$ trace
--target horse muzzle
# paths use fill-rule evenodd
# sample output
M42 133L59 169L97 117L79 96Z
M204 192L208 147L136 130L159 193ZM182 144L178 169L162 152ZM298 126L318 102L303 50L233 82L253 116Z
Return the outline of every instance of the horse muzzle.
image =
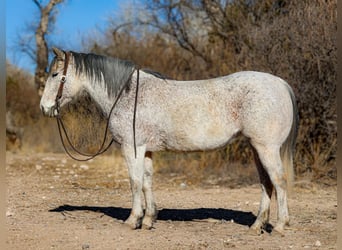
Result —
M40 108L43 114L43 115L51 117L55 117L58 116L59 112L58 111L57 105L55 105L48 107L41 105L40 104Z

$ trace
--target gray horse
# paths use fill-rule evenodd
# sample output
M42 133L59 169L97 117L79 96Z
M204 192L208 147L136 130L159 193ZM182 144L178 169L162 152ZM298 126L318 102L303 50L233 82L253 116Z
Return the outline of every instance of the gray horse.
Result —
M160 150L185 151L204 151L224 147L234 135L241 133L249 139L255 154L255 159L261 182L262 194L258 215L251 229L259 234L269 219L270 203L273 187L275 188L278 209L277 220L274 230L281 233L289 222L287 198L287 185L293 181L293 152L297 133L298 119L295 97L289 85L282 79L267 73L245 71L212 79L192 81L179 81L168 79L151 71L137 69L133 63L113 58L90 54L67 52L54 48L55 57L51 63L49 75L40 104L43 114L52 117L57 116L60 108L78 96L81 91L86 91L107 117L112 137L120 146L128 167L133 200L131 214L125 223L134 229L142 227L150 229L156 219L157 211L152 190L152 153ZM141 197L143 193L145 200L145 215Z

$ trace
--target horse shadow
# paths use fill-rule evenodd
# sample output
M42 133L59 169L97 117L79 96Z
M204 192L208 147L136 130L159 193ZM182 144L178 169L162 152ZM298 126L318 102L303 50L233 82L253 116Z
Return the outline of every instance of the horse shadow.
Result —
M157 221L196 221L210 219L214 219L220 221L233 221L238 224L245 226L250 226L255 222L256 216L251 212L247 212L235 210L220 208L202 208L180 209L170 209L164 208L159 210L158 211L158 216ZM128 208L116 207L84 206L63 205L56 208L49 210L49 212L62 212L85 211L89 211L93 212L100 213L118 220L125 221L129 217L131 209ZM268 224L266 228L267 233L272 231L272 226Z

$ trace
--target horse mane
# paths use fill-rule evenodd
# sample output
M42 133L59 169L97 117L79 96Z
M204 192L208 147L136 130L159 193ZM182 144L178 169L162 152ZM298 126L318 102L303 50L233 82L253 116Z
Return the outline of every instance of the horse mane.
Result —
M144 71L144 72L152 75L158 78L165 80L171 80L171 78L160 73L150 69L145 68L141 70Z
M76 74L86 74L86 76L92 80L91 83L94 84L103 80L109 96L116 96L121 89L130 83L130 78L132 75L133 71L137 68L135 64L129 61L116 58L99 55L91 53L79 53L71 51L75 62ZM158 72L154 71L150 69L145 68L141 70L158 78L165 80L170 78Z
M116 96L121 89L130 83L130 79L135 68L135 66L132 62L115 58L98 55L90 53L88 54L83 53L79 53L71 51L74 58L75 66L76 70L76 74L80 74L84 73L88 78L92 79L91 83L94 84L103 80L109 96Z

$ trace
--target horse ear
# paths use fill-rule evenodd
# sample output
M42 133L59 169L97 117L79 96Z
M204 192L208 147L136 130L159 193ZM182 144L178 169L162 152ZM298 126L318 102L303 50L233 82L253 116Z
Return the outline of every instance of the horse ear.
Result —
M64 52L61 50L55 47L52 48L52 49L54 53L57 57L58 58L64 59Z

